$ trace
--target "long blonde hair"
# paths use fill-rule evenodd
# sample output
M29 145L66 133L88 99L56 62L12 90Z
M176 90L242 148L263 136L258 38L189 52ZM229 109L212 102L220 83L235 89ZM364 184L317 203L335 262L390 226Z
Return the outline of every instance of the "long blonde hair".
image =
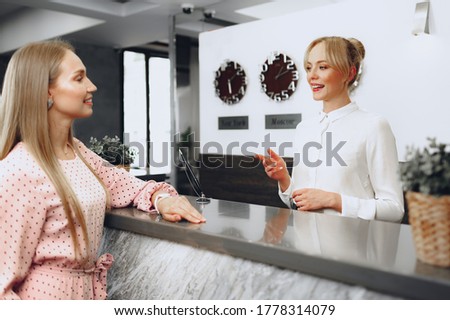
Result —
M49 87L56 79L60 72L59 67L68 50L74 52L74 48L67 42L60 40L52 40L29 44L16 51L13 55L6 70L2 93L2 99L0 109L0 160L4 159L17 143L21 141L25 144L27 149L48 177L53 184L60 198L68 220L68 224L73 241L75 257L81 261L87 261L90 250L90 246L86 224L80 204L58 161L50 140L47 107ZM77 154L93 173L104 188L109 202L109 196L106 188L98 176L75 147ZM68 142L74 146L73 131L71 127L69 131ZM76 223L80 224L82 231L82 240L76 233ZM81 242L85 242L86 254L82 253Z
M361 74L361 68L362 62L365 56L365 49L363 44L358 40L354 38L345 38L334 36L330 36L328 37L324 37L318 38L311 42L307 48L304 57L304 68L306 69L309 56L310 53L313 48L320 43L324 43L325 47L325 53L328 63L343 75L349 75L352 67L355 67L355 75L348 83L348 88L351 90L355 88L355 84L359 81Z

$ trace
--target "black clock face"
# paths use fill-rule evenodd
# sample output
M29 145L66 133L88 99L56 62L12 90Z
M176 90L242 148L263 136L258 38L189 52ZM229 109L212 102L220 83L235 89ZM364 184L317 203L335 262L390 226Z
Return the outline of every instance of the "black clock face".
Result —
M260 77L261 87L262 90L267 96L276 101L284 101L290 98L297 88L299 77L299 72L293 60L288 56L282 53L272 53L261 67Z
M236 62L227 60L223 63L215 73L214 87L216 91L216 95L224 102L228 104L234 104L239 102L244 96L246 91L247 85L247 78L244 69Z

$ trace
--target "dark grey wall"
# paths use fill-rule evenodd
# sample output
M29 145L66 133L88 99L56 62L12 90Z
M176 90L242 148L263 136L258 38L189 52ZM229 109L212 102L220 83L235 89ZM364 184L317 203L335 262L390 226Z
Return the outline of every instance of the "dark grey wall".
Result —
M87 69L88 76L93 82L97 86L98 90L94 95L94 113L92 117L75 121L74 128L75 136L88 145L91 136L101 138L106 135L112 136L117 135L121 138L123 129L123 115L122 106L123 102L122 77L122 61L120 52L112 48L98 46L71 41L67 38L75 47L77 55L81 58ZM0 83L3 84L3 80L7 65L12 53L0 55Z
M3 87L3 83L4 77L6 71L7 65L11 57L12 53L13 52L9 52L0 55L0 83L1 85L0 94Z

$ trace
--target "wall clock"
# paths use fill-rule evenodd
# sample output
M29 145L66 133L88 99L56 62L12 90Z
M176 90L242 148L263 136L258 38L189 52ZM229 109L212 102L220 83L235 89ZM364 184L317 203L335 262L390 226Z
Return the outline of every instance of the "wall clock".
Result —
M214 86L216 91L216 95L224 102L231 105L239 102L244 96L246 92L247 84L247 78L244 69L238 63L234 61L226 60L221 65L215 73Z
M296 90L299 77L299 72L293 60L288 56L282 53L274 52L267 59L261 67L260 77L261 87L262 90L267 96L276 101L284 101L289 99Z

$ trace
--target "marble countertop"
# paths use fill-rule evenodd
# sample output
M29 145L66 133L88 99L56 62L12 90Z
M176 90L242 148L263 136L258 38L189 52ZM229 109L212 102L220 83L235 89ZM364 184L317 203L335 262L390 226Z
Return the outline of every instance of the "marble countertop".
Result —
M186 222L172 223L160 219L158 215L145 213L134 208L113 209L106 215L105 227L131 232L229 255L341 282L365 287L372 290L404 298L431 299L450 299L450 269L440 268L425 264L416 259L410 226L386 222L365 220L294 211L286 209L212 199L209 204L197 204L194 197L187 197L207 219L206 223L199 225Z

